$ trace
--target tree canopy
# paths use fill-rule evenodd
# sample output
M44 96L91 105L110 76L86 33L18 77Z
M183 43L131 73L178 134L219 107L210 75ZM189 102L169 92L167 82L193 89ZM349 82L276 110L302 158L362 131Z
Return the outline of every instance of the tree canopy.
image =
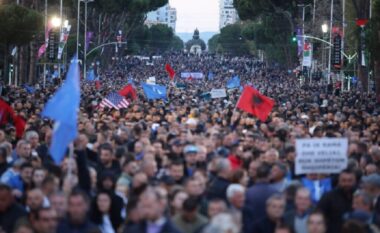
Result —
M37 33L43 31L43 17L37 12L21 6L14 4L8 4L4 5L0 5L0 42L6 44L22 45L30 42Z
M147 25L142 25L136 28L132 31L130 39L128 41L128 53L153 52L163 52L169 50L174 50L179 51L184 48L184 43L179 37L175 35L172 29L166 25L162 24L156 24L158 25L153 25L149 28Z

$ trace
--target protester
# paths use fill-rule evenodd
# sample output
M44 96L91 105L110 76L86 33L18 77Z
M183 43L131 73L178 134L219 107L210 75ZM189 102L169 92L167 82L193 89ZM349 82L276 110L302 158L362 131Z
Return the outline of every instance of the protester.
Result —
M380 107L373 93L361 94L359 83L350 90L331 91L323 80L300 83L293 73L282 69L281 65L266 64L253 57L235 57L206 54L195 56L179 53L169 53L150 57L123 56L108 67L98 65L94 72L99 81L80 80L78 88L64 89L68 105L63 108L51 104L49 113L73 114L73 118L64 118L65 122L55 121L46 114L46 104L56 94L61 82L47 82L46 87L36 86L36 91L32 93L19 86L3 87L0 120L0 232L112 232L140 233L221 232L231 233L276 232L301 232L318 233L347 231L352 226L370 229L380 226ZM339 172L299 172L298 149L296 142L300 139L347 139L347 159ZM100 107L110 93L119 93L128 106L117 107ZM62 125L69 125L71 130L79 130L68 145L59 130ZM199 78L181 78L181 72L196 72ZM169 79L165 69L167 63L175 71L173 80ZM225 89L225 97L215 98L215 90ZM154 76L156 85L145 85L148 78ZM25 128L16 123L17 116L25 121ZM57 157L54 148L61 146L62 157ZM67 75L66 80L73 81L73 76ZM330 88L338 87L331 83Z

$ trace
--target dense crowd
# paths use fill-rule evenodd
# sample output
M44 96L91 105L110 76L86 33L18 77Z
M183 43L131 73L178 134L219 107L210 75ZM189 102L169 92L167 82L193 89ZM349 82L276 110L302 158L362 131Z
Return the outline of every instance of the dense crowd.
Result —
M334 91L334 86L315 81L303 83L292 74L273 66L268 66L250 57L185 56L176 54L146 60L130 57L109 69L99 71L101 87L86 81L81 81L81 103L78 126L79 138L73 143L74 153L68 152L62 163L58 165L53 162L49 151L54 125L51 121L41 118L40 114L45 104L59 86L57 82L49 83L45 89L36 85L36 91L30 92L21 87L3 86L1 98L12 106L27 122L24 136L18 139L11 123L0 128L0 233L96 233L241 233L299 233L380 232L380 107L374 94L365 94L354 89L349 92ZM339 174L308 174L300 175L295 173L295 140L302 138L324 138L348 138L348 167ZM229 90L226 98L211 99L204 94L215 88L225 88L227 80L236 75L240 77L242 86L251 85L265 95L275 100L276 104L266 122L234 108L242 91L238 88ZM101 100L110 92L119 90L128 82L133 82L139 96L128 108L119 110L97 107ZM147 101L141 88L141 84L150 76L155 76L158 84L168 85L168 98L164 100ZM205 78L201 80L181 79L180 72L204 72ZM168 78L164 68L169 62L177 73L174 85Z

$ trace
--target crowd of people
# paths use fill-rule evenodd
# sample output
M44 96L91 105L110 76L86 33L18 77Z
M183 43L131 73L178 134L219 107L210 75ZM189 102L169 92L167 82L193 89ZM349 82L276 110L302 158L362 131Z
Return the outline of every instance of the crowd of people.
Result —
M30 92L21 87L3 86L1 98L12 106L16 113L26 119L26 129L23 138L17 138L13 124L3 125L0 134L0 233L118 233L319 233L380 232L380 106L374 94L363 93L355 89L348 92L337 92L323 82L300 83L294 75L277 67L270 67L250 57L216 57L211 55L193 56L170 54L147 61L131 57L99 73L101 86L81 80L81 101L78 126L79 135L73 144L73 153L68 152L61 164L55 164L49 152L55 123L40 116L44 105L60 85L53 83ZM324 138L348 138L348 167L338 174L295 174L295 140L302 138ZM227 80L236 75L240 77L241 85L251 85L265 95L275 100L275 105L268 119L264 122L234 107L242 91L238 88L229 90L226 98L209 98L204 94L215 88L225 88ZM109 92L120 90L128 81L132 81L139 96L125 109L97 108L100 102ZM153 75L157 83L169 86L167 100L147 101L140 84ZM180 72L204 72L205 79L181 79ZM173 84L168 77L164 67L169 62L177 73Z

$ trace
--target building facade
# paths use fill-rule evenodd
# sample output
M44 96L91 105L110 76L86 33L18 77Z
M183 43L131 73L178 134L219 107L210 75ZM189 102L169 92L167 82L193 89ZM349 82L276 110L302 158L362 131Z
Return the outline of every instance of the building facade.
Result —
M175 32L176 27L177 13L176 9L169 6L171 5L167 4L166 5L154 11L149 12L146 19L145 24L149 26L149 27L153 25L160 24L164 24L168 26L173 29L173 32Z
M219 3L220 8L219 29L220 29L230 24L232 24L236 23L239 19L237 11L234 7L233 4L233 0L220 0Z

